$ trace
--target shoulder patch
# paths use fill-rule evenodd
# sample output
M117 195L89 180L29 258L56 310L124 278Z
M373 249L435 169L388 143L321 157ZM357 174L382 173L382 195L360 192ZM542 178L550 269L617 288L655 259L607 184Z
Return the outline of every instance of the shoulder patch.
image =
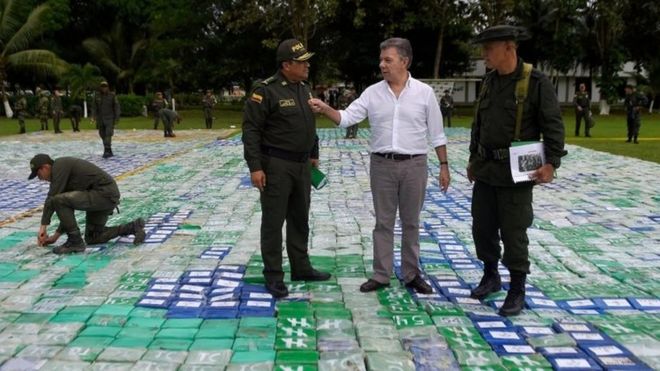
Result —
M255 92L250 96L250 100L259 104L261 104L263 97Z

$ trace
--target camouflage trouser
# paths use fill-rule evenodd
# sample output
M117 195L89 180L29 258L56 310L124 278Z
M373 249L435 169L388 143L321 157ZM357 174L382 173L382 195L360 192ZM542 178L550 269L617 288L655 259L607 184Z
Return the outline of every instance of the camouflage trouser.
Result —
M40 116L41 130L48 130L48 121L49 117L48 114L43 114L43 112Z
M57 230L61 233L71 233L79 230L75 217L75 210L86 211L85 241L89 244L102 243L121 235L123 226L106 227L107 220L117 206L117 202L101 192L92 190L93 191L75 191L63 193L52 197L48 201L54 210L60 221L60 225Z
M20 133L24 133L26 132L25 121L25 113L22 111L18 111L16 114L17 117L20 130Z

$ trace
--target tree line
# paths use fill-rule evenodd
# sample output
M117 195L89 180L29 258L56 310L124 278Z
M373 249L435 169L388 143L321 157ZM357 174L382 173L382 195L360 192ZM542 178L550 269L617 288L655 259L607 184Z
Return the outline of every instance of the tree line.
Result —
M470 70L480 50L470 42L477 32L489 26L504 23L527 27L532 37L521 45L520 54L527 61L565 73L580 63L592 72L603 97L613 100L620 96L624 82L617 76L625 61L634 61L638 72L647 70L648 78L639 75L639 80L655 92L660 91L660 2L651 0L265 0L0 0L0 77L4 82L2 90L34 89L38 85L50 90L56 86L74 87L79 93L105 79L120 93L148 94L157 90L181 92L226 88L237 85L248 89L255 79L268 77L277 69L274 60L275 49L281 40L292 37L298 38L317 54L313 59L310 79L315 83L350 82L359 90L378 79L378 44L387 37L398 36L410 39L415 50L411 72L419 78L448 78Z

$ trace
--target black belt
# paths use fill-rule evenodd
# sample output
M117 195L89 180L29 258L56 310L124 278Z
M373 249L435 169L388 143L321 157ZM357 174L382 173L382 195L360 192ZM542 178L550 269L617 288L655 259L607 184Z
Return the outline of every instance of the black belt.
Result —
M480 144L477 144L477 155L483 159L490 160L504 160L509 158L509 148L492 149L488 149Z
M373 154L387 159L391 159L397 161L409 160L416 157L423 156L426 154L408 154L386 153L381 153L373 152Z
M302 163L309 161L310 157L310 152L295 152L284 150L278 148L262 145L261 150L263 154L285 160L290 161Z

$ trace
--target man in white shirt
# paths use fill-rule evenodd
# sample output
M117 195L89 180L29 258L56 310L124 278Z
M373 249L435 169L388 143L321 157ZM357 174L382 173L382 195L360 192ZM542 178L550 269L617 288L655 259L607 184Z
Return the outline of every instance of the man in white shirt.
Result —
M412 61L412 48L408 39L392 38L380 43L380 69L384 80L369 87L344 110L337 111L318 99L310 99L309 103L313 110L326 116L343 128L350 126L368 118L371 130L370 146L371 150L370 179L376 218L376 223L373 233L374 252L373 277L359 287L361 292L368 292L389 286L393 268L394 226L398 207L403 230L402 243L402 274L407 286L425 294L431 293L432 289L419 274L419 221L426 189L428 174L427 165L428 139L435 150L441 165L439 180L442 191L447 191L450 180L446 148L447 139L444 133L441 113L434 93L431 87L413 78L408 71Z

